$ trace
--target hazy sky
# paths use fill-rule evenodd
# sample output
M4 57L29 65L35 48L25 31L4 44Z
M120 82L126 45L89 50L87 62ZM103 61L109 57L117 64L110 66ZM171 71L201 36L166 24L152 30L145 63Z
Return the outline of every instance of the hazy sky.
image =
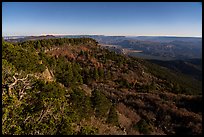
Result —
M110 35L142 36L156 36L160 35L165 36L202 36L202 4L199 2L48 2L2 2L2 22L3 36L14 35L30 35L53 34L72 34L83 35L87 34Z

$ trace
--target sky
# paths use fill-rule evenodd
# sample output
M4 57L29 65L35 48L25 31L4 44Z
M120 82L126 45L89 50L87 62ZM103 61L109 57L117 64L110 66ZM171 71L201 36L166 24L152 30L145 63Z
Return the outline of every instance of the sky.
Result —
M48 34L54 34L81 35L103 35L126 36L169 36L202 37L202 2L2 2L2 36L26 36Z

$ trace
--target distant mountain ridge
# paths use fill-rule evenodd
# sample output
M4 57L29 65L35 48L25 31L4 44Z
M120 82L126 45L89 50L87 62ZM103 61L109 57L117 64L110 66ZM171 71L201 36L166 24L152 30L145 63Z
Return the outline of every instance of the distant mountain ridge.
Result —
M202 38L196 37L184 37L154 36L135 36L137 37L131 36L116 36L94 35L54 35L47 35L43 36L29 36L21 38L9 39L5 39L5 41L12 42L22 42L30 40L52 39L55 38L92 38L96 40L99 44L114 45L119 45L113 50L117 50L116 51L125 49L132 50L141 50L143 55L144 54L157 57L158 58L171 58L174 60L182 59L202 58ZM132 56L137 56L137 53Z
M139 40L151 41L160 42L165 42L180 41L190 42L195 41L202 41L202 38L200 37L182 37L168 36L138 36L136 37L127 37L129 38Z
M58 38L52 35L44 35L46 36L42 35L44 36L19 36L19 39L18 36L16 36L6 37L5 41L11 42L15 42L13 43L18 42L22 42L30 40L36 40L45 39L49 39Z
M124 40L128 40L132 39L137 40L147 41L164 42L181 41L199 41L199 42L202 41L202 37L185 37L167 36L115 36L97 35L44 35L40 36L5 36L2 38L7 39L11 39L9 40L16 39L22 39L26 40L33 39L41 39L46 38L44 39L51 38L55 38L53 37L62 38L82 38L84 37L93 38L99 41L107 43L107 41L111 39L114 40L119 40L117 39Z

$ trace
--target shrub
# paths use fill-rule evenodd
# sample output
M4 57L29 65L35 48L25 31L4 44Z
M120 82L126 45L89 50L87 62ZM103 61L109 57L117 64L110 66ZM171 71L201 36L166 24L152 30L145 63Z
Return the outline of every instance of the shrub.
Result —
M98 129L93 127L88 126L85 126L81 127L81 128L78 134L79 135L94 135L98 134Z
M141 119L137 124L133 125L133 128L137 130L140 130L138 131L145 134L149 134L151 132L151 128L144 119Z
M92 91L92 96L91 98L93 106L94 109L97 117L104 117L106 116L109 109L110 109L111 105L110 101L107 99L105 95L98 90L94 89L96 90Z
M118 114L117 114L115 106L112 105L109 111L108 118L107 119L107 123L110 123L118 126L119 125L118 120Z

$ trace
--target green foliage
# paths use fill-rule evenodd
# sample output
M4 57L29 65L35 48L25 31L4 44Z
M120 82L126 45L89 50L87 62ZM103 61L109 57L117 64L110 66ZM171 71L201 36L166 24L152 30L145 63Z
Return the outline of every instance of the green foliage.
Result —
M75 133L71 125L71 121L70 117L64 117L66 118L62 118L59 125L57 122L58 126L57 127L57 131L56 135L73 135Z
M81 50L79 54L79 56L84 56L85 54L83 50Z
M24 118L23 109L23 107L21 107L25 104L24 102L27 97L25 95L21 102L18 97L19 90L20 92L24 86L23 87L22 82L17 82L11 90L10 88L11 95L4 93L7 92L8 94L8 89L3 88L4 95L3 93L2 96L2 130L3 134L16 135L24 133L23 127L21 126ZM10 85L12 82L13 84L13 79L14 73L18 72L16 71L14 66L5 60L3 60L3 70L6 69L8 70L4 71L3 72L4 85ZM21 77L25 77L25 73L22 72L17 76ZM28 89L27 91L26 88L24 92L28 92ZM30 83L32 83L32 81L27 81Z
M23 49L22 47L16 46L14 47L12 44L5 42L2 45L2 58L7 60L7 61L11 63L15 66L18 71L22 70L28 72L43 72L45 70L45 66L43 64L39 64L40 60L38 56L34 53L29 50Z
M81 69L82 69L79 64L73 63L72 62L73 66L72 64L73 76L74 76L73 79L73 83L83 84L83 79L81 75Z
M40 93L41 98L56 98L62 95L64 95L65 90L58 84L54 82L46 82L46 83L43 81L39 82L41 80L37 80L39 81L35 83L34 87L38 89L36 90L44 91Z
M202 86L201 81L199 81L181 73L173 71L163 67L161 67L155 64L145 61L143 63L146 67L146 71L149 72L159 78L166 81L165 84L166 89L167 89L172 92L175 93L191 94L194 95L201 94L202 92ZM176 86L174 87L172 87L171 84L171 83Z
M43 72L46 65L51 70L53 70L55 77L56 75L57 82L45 82L44 80L38 80L33 77L31 83L31 88L24 91L27 93L20 101L18 95L19 91L23 88L22 82L18 82L12 90L13 95L3 94L2 101L3 101L2 106L2 130L3 134L31 135L35 134L64 135L70 135L75 134L71 123L76 122L84 118L89 118L93 114L92 103L90 97L86 96L83 91L76 88L73 88L73 92L69 93L65 88L58 83L59 82L68 87L78 87L77 84L83 84L82 69L78 63L67 61L64 57L54 58L47 55L43 52L46 49L51 49L55 45L59 46L65 43L67 39L62 39L58 40L50 40L28 41L14 45L3 41L2 44L3 51L2 70L2 84L7 85L13 82L13 76L16 72L21 71L19 78L24 78L28 73ZM84 127L79 134L96 134L97 129ZM85 43L83 40L68 39L69 42L78 44ZM9 90L4 87L4 94ZM94 42L90 39L88 39L89 42ZM87 74L91 77L90 73ZM22 72L23 69L26 72Z
M88 126L85 126L81 127L81 128L78 134L79 135L97 135L98 133L98 129L93 127Z
M106 59L104 59L105 62L108 58L109 59L115 62L115 63L118 67L122 67L123 64L127 63L127 61L126 57L120 54L118 54L112 51L108 51L106 52L107 54L105 56Z
M99 68L99 76L101 80L104 78L104 72L103 68Z
M88 68L83 68L82 77L83 75L83 81L85 84L89 84L92 78L91 75L90 69Z
M31 40L19 43L17 44L20 45L24 48L28 49L32 51L39 50L37 51L42 51L50 49L54 47L58 47L66 45L71 45L73 46L78 45L82 45L86 44L85 45L89 43L90 44L94 44L94 46L97 42L93 39L89 38L57 38L53 39L49 39L37 40L33 41Z
M15 44L11 44L4 41L2 43L2 110L2 134L14 134L23 135L35 134L66 135L74 135L72 134L87 135L98 134L98 129L87 126L83 126L78 134L73 130L72 123L78 123L83 119L87 119L94 115L99 118L105 118L107 123L118 125L118 116L115 108L102 92L102 91L94 89L90 98L77 86L84 83L93 88L93 81L102 82L104 80L108 80L112 82L112 76L117 74L112 72L111 66L115 68L118 73L125 72L124 70L134 70L138 64L138 59L126 57L119 55L114 52L110 52L104 49L92 47L92 51L81 51L78 55L84 56L88 60L90 56L93 56L98 62L103 63L103 68L97 68L87 61L78 63L77 60L69 60L65 57L61 56L57 57L51 57L43 51L64 46L70 46L96 44L95 40L87 38L75 39L59 38L61 39L53 39L30 41ZM182 75L170 71L144 61L145 62L140 62L140 67L144 68L146 72L151 74L163 80L161 86L175 93L196 94L200 91L200 83ZM11 89L12 93L12 97L8 95L8 85L14 82L13 77L15 73L19 73L18 78L23 78L29 73L33 74L43 72L47 66L53 72L57 82L46 82L43 80L39 80L32 76L28 78L31 85L30 88L25 90L25 94L21 101L19 98L19 93L24 86L22 81L20 81ZM118 78L115 82L123 88L135 88L136 91L147 92L155 90L158 83L151 82L153 83L143 85L135 84L135 87L124 78ZM151 130L150 125L144 120L140 120L134 127L141 132L145 134L149 134Z
M105 72L106 76L105 79L107 80L111 79L111 74L110 70L106 70L106 74Z
M68 102L66 101L65 94L65 89L58 84L54 82L50 82L46 83L43 81L34 79L34 81L29 81L32 83L36 83L32 85L33 89L28 89L24 92L28 93L20 101L17 96L19 94L14 94L10 97L6 94L4 94L2 99L3 103L3 107L2 111L3 117L2 130L3 134L15 135L19 135L26 134L24 135L33 134L48 134L52 135L57 134L57 131L60 130L59 134L72 134L71 131L71 126L70 124L71 120L68 115L64 115L65 110L69 110L68 106ZM23 87L17 83L16 88L12 89L12 93L17 93ZM65 122L59 120L64 118ZM54 115L54 117L50 116Z
M55 73L57 81L63 84L67 87L69 87L71 85L73 78L73 73L71 63L66 61L64 58L59 58L57 61L56 67L55 69Z
M141 119L137 124L133 125L133 127L135 130L139 130L139 132L146 134L150 134L152 129L151 128L144 119Z
M11 82L11 78L17 70L16 69L13 65L6 60L4 59L2 59L2 84L6 84L6 82Z
M116 111L116 109L114 105L112 105L109 111L108 118L107 119L107 123L110 123L118 126L119 125L118 120L118 115Z
M83 78L81 74L82 73L81 69L82 70L80 65L76 63L67 61L65 58L61 57L60 56L57 60L54 70L55 72L56 80L61 83L65 85L64 86L68 87L73 86L75 86L79 84L83 84Z
M119 84L119 86L122 88L131 88L131 84L125 79L124 78L120 78L115 81Z
M153 91L156 89L156 85L153 81L151 84L142 84L144 85L139 84L135 84L135 87L133 88L135 88L137 92L141 92L146 93Z
M93 71L94 77L94 79L97 80L99 79L98 69L96 68L94 68L94 73Z
M92 92L91 100L92 100L93 107L95 111L96 116L99 117L106 117L107 115L108 110L110 109L111 105L110 101L107 99L105 95L98 90L96 89L95 88Z
M91 106L91 102L90 97L86 96L84 92L77 88L73 89L73 91L70 96L70 100L72 103L72 107L77 113L79 120L83 118L89 118L93 111Z

